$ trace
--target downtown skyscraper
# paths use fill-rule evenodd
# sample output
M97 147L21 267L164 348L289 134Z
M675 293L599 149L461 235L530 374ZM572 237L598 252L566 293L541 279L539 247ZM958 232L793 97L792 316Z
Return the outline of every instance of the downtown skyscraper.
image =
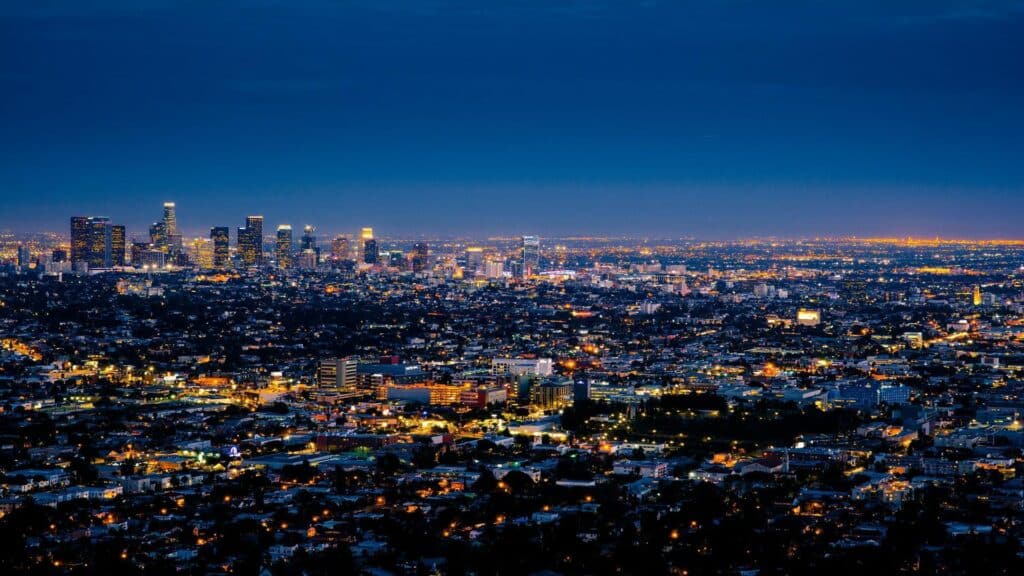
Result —
M213 243L213 267L220 269L228 268L230 265L230 231L228 227L212 227L210 233L210 238Z
M536 236L522 236L521 241L522 273L523 277L528 278L539 272L540 248L540 239Z
M244 266L261 266L263 263L263 216L249 216L246 220L246 226L237 229L237 243L239 255Z
M412 270L415 272L421 272L427 269L429 256L429 248L427 242L416 242L413 247L411 262Z
M283 224L278 226L276 236L276 249L275 254L278 268L287 268L291 267L293 258L293 238L291 225Z
M124 225L111 225L109 218L99 217L73 216L70 221L71 243L71 260L73 264L85 263L91 268L108 268L114 266L121 266L125 265L126 242Z
M363 262L367 264L377 264L379 260L379 249L377 241L374 236L373 227L366 227L361 229L361 237L363 248Z

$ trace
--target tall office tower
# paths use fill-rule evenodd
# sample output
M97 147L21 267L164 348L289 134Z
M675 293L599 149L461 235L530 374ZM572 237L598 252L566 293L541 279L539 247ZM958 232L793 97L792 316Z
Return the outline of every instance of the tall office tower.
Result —
M168 237L166 233L166 229L165 224L162 222L155 222L149 226L150 243L154 248L164 250L168 249Z
M252 231L252 238L255 248L255 259L256 265L262 265L264 261L263 238L263 216L248 216L246 222L246 227Z
M364 240L364 263L369 264L376 264L379 260L379 250L377 240L372 238L370 239Z
M230 265L230 232L228 227L212 227L210 233L210 238L213 244L213 259L212 266L219 269L226 268Z
M276 250L275 252L278 268L287 268L291 267L293 258L292 235L292 229L290 225L284 224L278 226L276 240Z
M346 260L350 258L350 245L349 238L345 235L338 235L332 240L331 247L331 258L334 260Z
M321 257L321 251L315 235L315 227L311 225L305 225L303 231L303 235L301 239L301 251L303 254L312 253L317 264L319 264ZM308 261L308 256L303 257Z
M174 255L181 255L183 252L183 235L175 233L167 236L167 253Z
M379 250L376 239L374 237L373 228L369 227L365 227L361 229L360 237L362 245L362 250L363 262L369 264L374 264L378 262L379 256Z
M31 256L29 248L23 244L20 244L17 249L17 261L18 267L24 269L28 267L30 263Z
M481 272L484 264L484 253L482 247L471 246L465 249L466 269L471 273L476 274Z
M333 388L345 391L354 391L357 385L357 367L358 363L356 359L352 357L344 357L321 360L319 364L317 376L318 386L322 388Z
M214 252L214 244L212 239L197 237L192 240L191 247L191 256L194 264L203 269L209 269L213 268Z
M981 306L983 301L981 292L980 285L976 285L973 290L972 301L974 306Z
M531 277L539 271L540 248L540 241L538 237L534 236L522 236L522 273L523 277Z
M238 229L238 249L243 265L248 266L261 266L263 262L263 216L249 216L246 220L246 226Z
M133 242L131 246L130 260L133 267L138 268L142 266L143 258L143 253L148 250L150 250L151 245L144 242Z
M163 205L163 213L161 222L163 223L165 233L168 237L177 234L176 217L176 210L174 202L165 202Z
M362 228L360 236L362 244L363 260L364 263L373 264L377 263L379 258L379 250L376 239L374 237L373 228L369 227Z
M504 264L502 261L494 260L487 260L484 265L484 273L487 278L494 279L503 277L504 273Z
M112 262L111 227L108 218L102 217L89 218L88 249L87 261L90 268L106 268L111 266Z
M110 248L111 252L110 263L111 266L125 266L126 260L126 231L124 225L112 225L110 228Z
M84 262L88 261L89 245L90 218L85 216L73 216L70 221L71 234L70 257L72 263Z
M412 270L415 272L421 272L427 269L429 257L429 245L425 242L418 242L413 245L412 260Z
M317 250L317 241L315 235L315 227L311 225L305 225L303 229L303 234L301 238L300 250L304 251L307 250Z

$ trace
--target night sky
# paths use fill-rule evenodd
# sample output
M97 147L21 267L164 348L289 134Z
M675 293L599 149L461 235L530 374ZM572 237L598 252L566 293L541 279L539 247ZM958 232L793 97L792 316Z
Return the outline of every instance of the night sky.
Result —
M179 221L187 233L219 225L240 226L249 213L266 215L267 225L314 223L323 231L348 231L370 224L383 234L606 233L714 238L835 234L1024 237L1024 2L721 1L533 2L416 1L188 1L2 2L0 18L0 229L65 231L71 214L106 215L137 230L158 217L163 200L177 201Z

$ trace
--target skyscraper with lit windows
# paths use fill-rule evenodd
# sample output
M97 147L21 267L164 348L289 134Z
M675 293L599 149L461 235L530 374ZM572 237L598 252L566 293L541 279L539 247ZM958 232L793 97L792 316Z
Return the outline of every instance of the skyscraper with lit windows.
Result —
M246 226L238 229L237 234L237 242L239 255L244 266L261 266L263 262L263 216L249 216L246 220Z
M418 242L414 244L413 248L411 265L414 272L422 272L428 267L429 247L426 242Z
M332 240L331 247L331 258L334 260L347 260L351 257L350 250L351 252L349 237L345 235L338 235Z
M126 243L125 238L125 227L120 225L112 225L107 217L91 217L77 216L71 218L71 255L72 263L87 263L90 268L108 268L112 266L123 266L125 262Z
M72 216L70 224L71 233L70 256L71 263L88 262L89 246L90 218L85 216Z
M87 261L90 268L106 268L111 266L112 260L111 226L108 218L102 217L96 217L89 220L88 246L88 256Z
M230 261L230 232L228 227L212 227L210 233L210 238L213 243L213 267L220 269L229 267Z
M177 234L176 217L176 206L174 202L165 202L163 205L163 210L162 221L166 235L169 237Z
M277 264L279 268L287 268L292 266L292 253L293 249L292 244L293 240L292 233L292 227L286 224L278 225L276 239L276 249L275 253Z
M208 238L201 238L197 237L192 240L191 247L191 257L194 264L203 269L208 269L213 268L213 240Z
M361 230L361 238L363 246L363 262L367 264L376 264L379 260L379 249L377 241L374 237L373 228L366 227Z
M126 260L126 230L124 225L113 225L109 227L110 231L110 266L125 266Z
M540 241L538 237L534 236L522 236L521 243L522 269L523 277L531 277L539 271L540 249Z

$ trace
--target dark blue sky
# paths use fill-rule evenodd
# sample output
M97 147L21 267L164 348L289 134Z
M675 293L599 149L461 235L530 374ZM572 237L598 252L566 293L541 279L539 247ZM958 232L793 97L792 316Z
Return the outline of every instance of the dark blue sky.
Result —
M104 214L138 229L158 217L162 200L177 200L180 222L189 231L242 223L246 213L264 213L268 225L313 223L330 232L372 224L382 233L626 233L712 237L836 234L906 234L1024 238L1024 2L1018 1L633 1L513 2L436 1L398 2L393 0L60 2L36 0L0 6L0 229L64 229L70 214Z

